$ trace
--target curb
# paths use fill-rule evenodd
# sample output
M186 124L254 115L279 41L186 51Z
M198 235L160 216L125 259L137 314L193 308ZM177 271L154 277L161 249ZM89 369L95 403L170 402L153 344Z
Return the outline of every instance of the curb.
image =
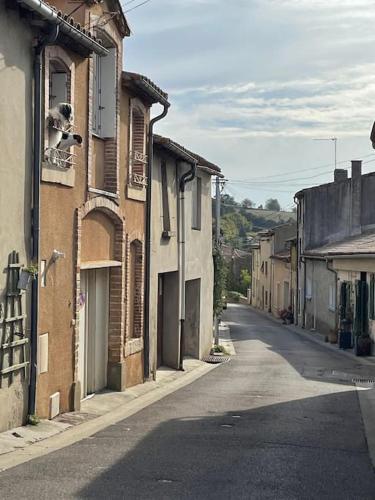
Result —
M4 471L34 459L59 450L87 438L111 425L113 425L124 419L133 415L154 403L182 388L192 383L220 365L201 364L202 365L163 385L155 388L144 394L137 397L133 400L107 412L91 420L86 421L76 426L71 427L55 435L0 456L0 472Z

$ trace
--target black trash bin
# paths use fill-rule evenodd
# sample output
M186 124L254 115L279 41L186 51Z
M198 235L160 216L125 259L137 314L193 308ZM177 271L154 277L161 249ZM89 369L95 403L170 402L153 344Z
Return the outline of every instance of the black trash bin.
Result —
M341 321L339 332L338 338L339 336L339 348L344 349L350 349L352 346L352 340L351 323L345 319Z

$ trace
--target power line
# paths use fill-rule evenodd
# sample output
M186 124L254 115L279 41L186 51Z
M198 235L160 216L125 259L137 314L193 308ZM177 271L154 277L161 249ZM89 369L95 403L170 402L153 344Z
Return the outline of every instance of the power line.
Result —
M128 13L146 4L150 2L152 0L146 0L129 9L125 10L124 14L125 13Z
M302 172L306 171L317 170L334 166L333 162L332 163L327 164L315 167L309 167L304 169L300 169L292 171L287 172L287 174L299 173ZM281 174L275 174L266 176L250 178L244 180L251 180L264 179L278 177L286 175L283 173L279 173ZM375 153L370 153L372 154L364 155L357 155L362 158L367 158L375 155ZM348 160L342 160L336 163L338 164L336 165L346 163L351 161L351 159L346 159ZM368 162L363 162L366 163Z
M327 174L333 172L330 170L326 170L328 171L321 172L312 176L302 177L285 178L280 180L276 180L272 181L272 180L263 181L264 178L246 179L228 179L228 182L235 183L248 184L252 184L256 186L259 186L263 184L269 185L270 184L279 184L283 185L283 184L292 182L297 181L302 181L316 178ZM370 160L363 162L364 165L375 161L375 158Z

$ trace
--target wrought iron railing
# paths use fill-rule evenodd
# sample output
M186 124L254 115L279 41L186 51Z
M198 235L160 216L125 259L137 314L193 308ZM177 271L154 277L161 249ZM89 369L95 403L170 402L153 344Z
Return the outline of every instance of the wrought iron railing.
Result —
M129 183L136 187L143 187L147 185L147 177L145 174L145 168L147 164L147 159L148 159L147 155L141 152L137 151L131 151L129 157L130 155L129 176Z
M63 150L56 148L49 148L46 150L45 157L46 163L53 167L61 168L63 170L67 170L71 168L71 167L75 165L74 159L78 156L68 150Z

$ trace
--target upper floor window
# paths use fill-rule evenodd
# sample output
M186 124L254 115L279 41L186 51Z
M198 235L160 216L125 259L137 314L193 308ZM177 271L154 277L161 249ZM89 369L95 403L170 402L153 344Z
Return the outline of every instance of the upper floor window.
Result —
M146 133L145 112L140 105L133 102L131 103L130 122L130 142L131 146L129 166L129 180L130 184L140 187L145 186L147 180L146 175L147 156L146 153Z
M93 98L92 121L92 131L99 136L103 138L110 138L115 137L116 133L116 68L116 49L113 47L108 49L109 53L104 57L93 54Z
M191 183L192 201L192 228L199 230L201 229L201 178L195 177Z
M59 103L68 103L71 101L70 90L70 72L66 66L61 62L57 60L51 60L49 67L49 109L56 107Z

